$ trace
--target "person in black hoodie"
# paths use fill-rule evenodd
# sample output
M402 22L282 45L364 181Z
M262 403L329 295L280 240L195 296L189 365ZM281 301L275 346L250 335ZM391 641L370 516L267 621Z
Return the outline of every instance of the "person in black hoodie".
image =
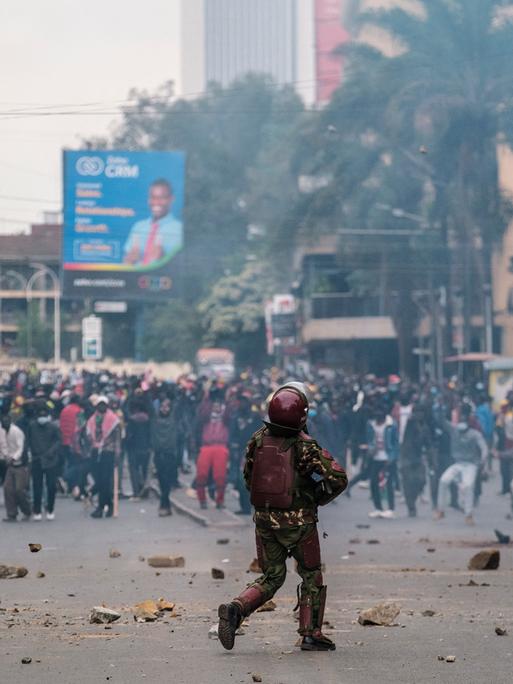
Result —
M36 408L36 417L28 426L28 443L32 458L33 502L34 520L42 520L41 512L43 489L43 481L46 485L46 519L51 520L55 519L54 509L58 471L61 440L58 426L52 421L50 407L43 400Z
M142 390L138 387L128 405L126 425L126 445L128 457L130 477L132 486L132 498L137 500L143 493L147 477L150 458L151 446L150 428L151 406Z
M402 441L400 445L399 468L404 495L409 517L417 517L416 501L425 487L427 467L429 460L429 451L432 446L431 435L425 418L424 411L420 406L414 406L410 417L407 421Z
M235 513L240 515L250 515L252 511L249 494L243 479L242 466L244 459L246 445L251 437L260 427L260 419L258 414L252 410L252 405L249 397L242 395L239 402L239 406L229 425L229 435L230 457L234 464L234 470L237 475L235 486L239 493L239 498L240 510Z
M164 517L172 514L171 505L169 498L171 487L177 483L178 471L176 440L177 436L177 430L175 417L170 399L165 397L160 403L159 410L151 424L151 445L154 451L154 461L157 471L160 489L160 499L159 516Z

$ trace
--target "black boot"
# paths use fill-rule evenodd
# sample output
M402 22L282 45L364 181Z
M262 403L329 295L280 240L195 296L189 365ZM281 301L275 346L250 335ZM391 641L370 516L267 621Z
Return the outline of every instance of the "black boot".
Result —
M224 648L228 650L232 650L234 645L236 632L242 621L242 612L240 606L234 602L226 604L220 604L218 611L219 620L218 633L219 639Z
M103 517L103 509L99 507L98 508L90 514L92 515L90 517L98 519Z
M113 517L113 506L111 505L109 505L105 514L105 517L108 518Z
M220 605L218 611L219 618L218 635L221 643L225 649L229 650L233 649L236 632L242 622L243 618L247 617L264 604L269 597L264 594L263 590L258 584L253 584L248 587L235 599L229 603Z
M300 633L303 635L300 647L302 651L331 651L336 649L335 643L322 633L322 627L324 616L327 586L323 586L320 591L319 604L318 610L314 611L312 596L302 592L300 603Z
M319 631L317 634L308 635L303 637L300 648L304 651L331 651L336 650L336 646L334 642Z

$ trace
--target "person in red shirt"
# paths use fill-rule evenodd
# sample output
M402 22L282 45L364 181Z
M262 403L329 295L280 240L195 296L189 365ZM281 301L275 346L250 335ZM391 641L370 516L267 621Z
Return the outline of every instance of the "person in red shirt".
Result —
M216 489L216 505L218 509L224 508L224 496L226 484L227 470L229 452L228 448L229 434L224 407L220 401L214 400L210 405L210 414L204 423L201 434L201 446L197 462L196 486L199 503L202 509L207 509L207 502L205 489L208 483L209 475L211 470Z
M84 461L81 454L79 446L78 434L84 423L84 417L83 412L78 395L71 395L69 402L62 410L59 419L59 423L62 439L61 445L62 453L62 459L65 464L65 477L68 487L75 499L80 499L81 495L85 494L85 474L83 466Z

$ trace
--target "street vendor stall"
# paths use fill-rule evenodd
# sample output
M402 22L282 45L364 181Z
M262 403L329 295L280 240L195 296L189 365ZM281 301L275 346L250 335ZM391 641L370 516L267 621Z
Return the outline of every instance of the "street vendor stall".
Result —
M499 410L501 402L506 399L507 394L513 390L513 357L499 357L489 361L484 364L486 370L488 374L488 391L493 400L493 407L495 411Z

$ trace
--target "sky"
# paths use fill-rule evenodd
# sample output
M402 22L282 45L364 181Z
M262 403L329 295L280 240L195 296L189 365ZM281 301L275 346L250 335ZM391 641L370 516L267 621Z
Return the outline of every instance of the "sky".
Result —
M82 138L107 134L117 118L112 114L126 98L131 87L153 91L165 81L176 79L178 74L178 0L26 0L0 0L0 233L21 232L32 222L41 221L43 211L61 210L61 152L63 148L78 148ZM56 113L71 110L80 113L65 117ZM91 114L102 110L103 115Z

